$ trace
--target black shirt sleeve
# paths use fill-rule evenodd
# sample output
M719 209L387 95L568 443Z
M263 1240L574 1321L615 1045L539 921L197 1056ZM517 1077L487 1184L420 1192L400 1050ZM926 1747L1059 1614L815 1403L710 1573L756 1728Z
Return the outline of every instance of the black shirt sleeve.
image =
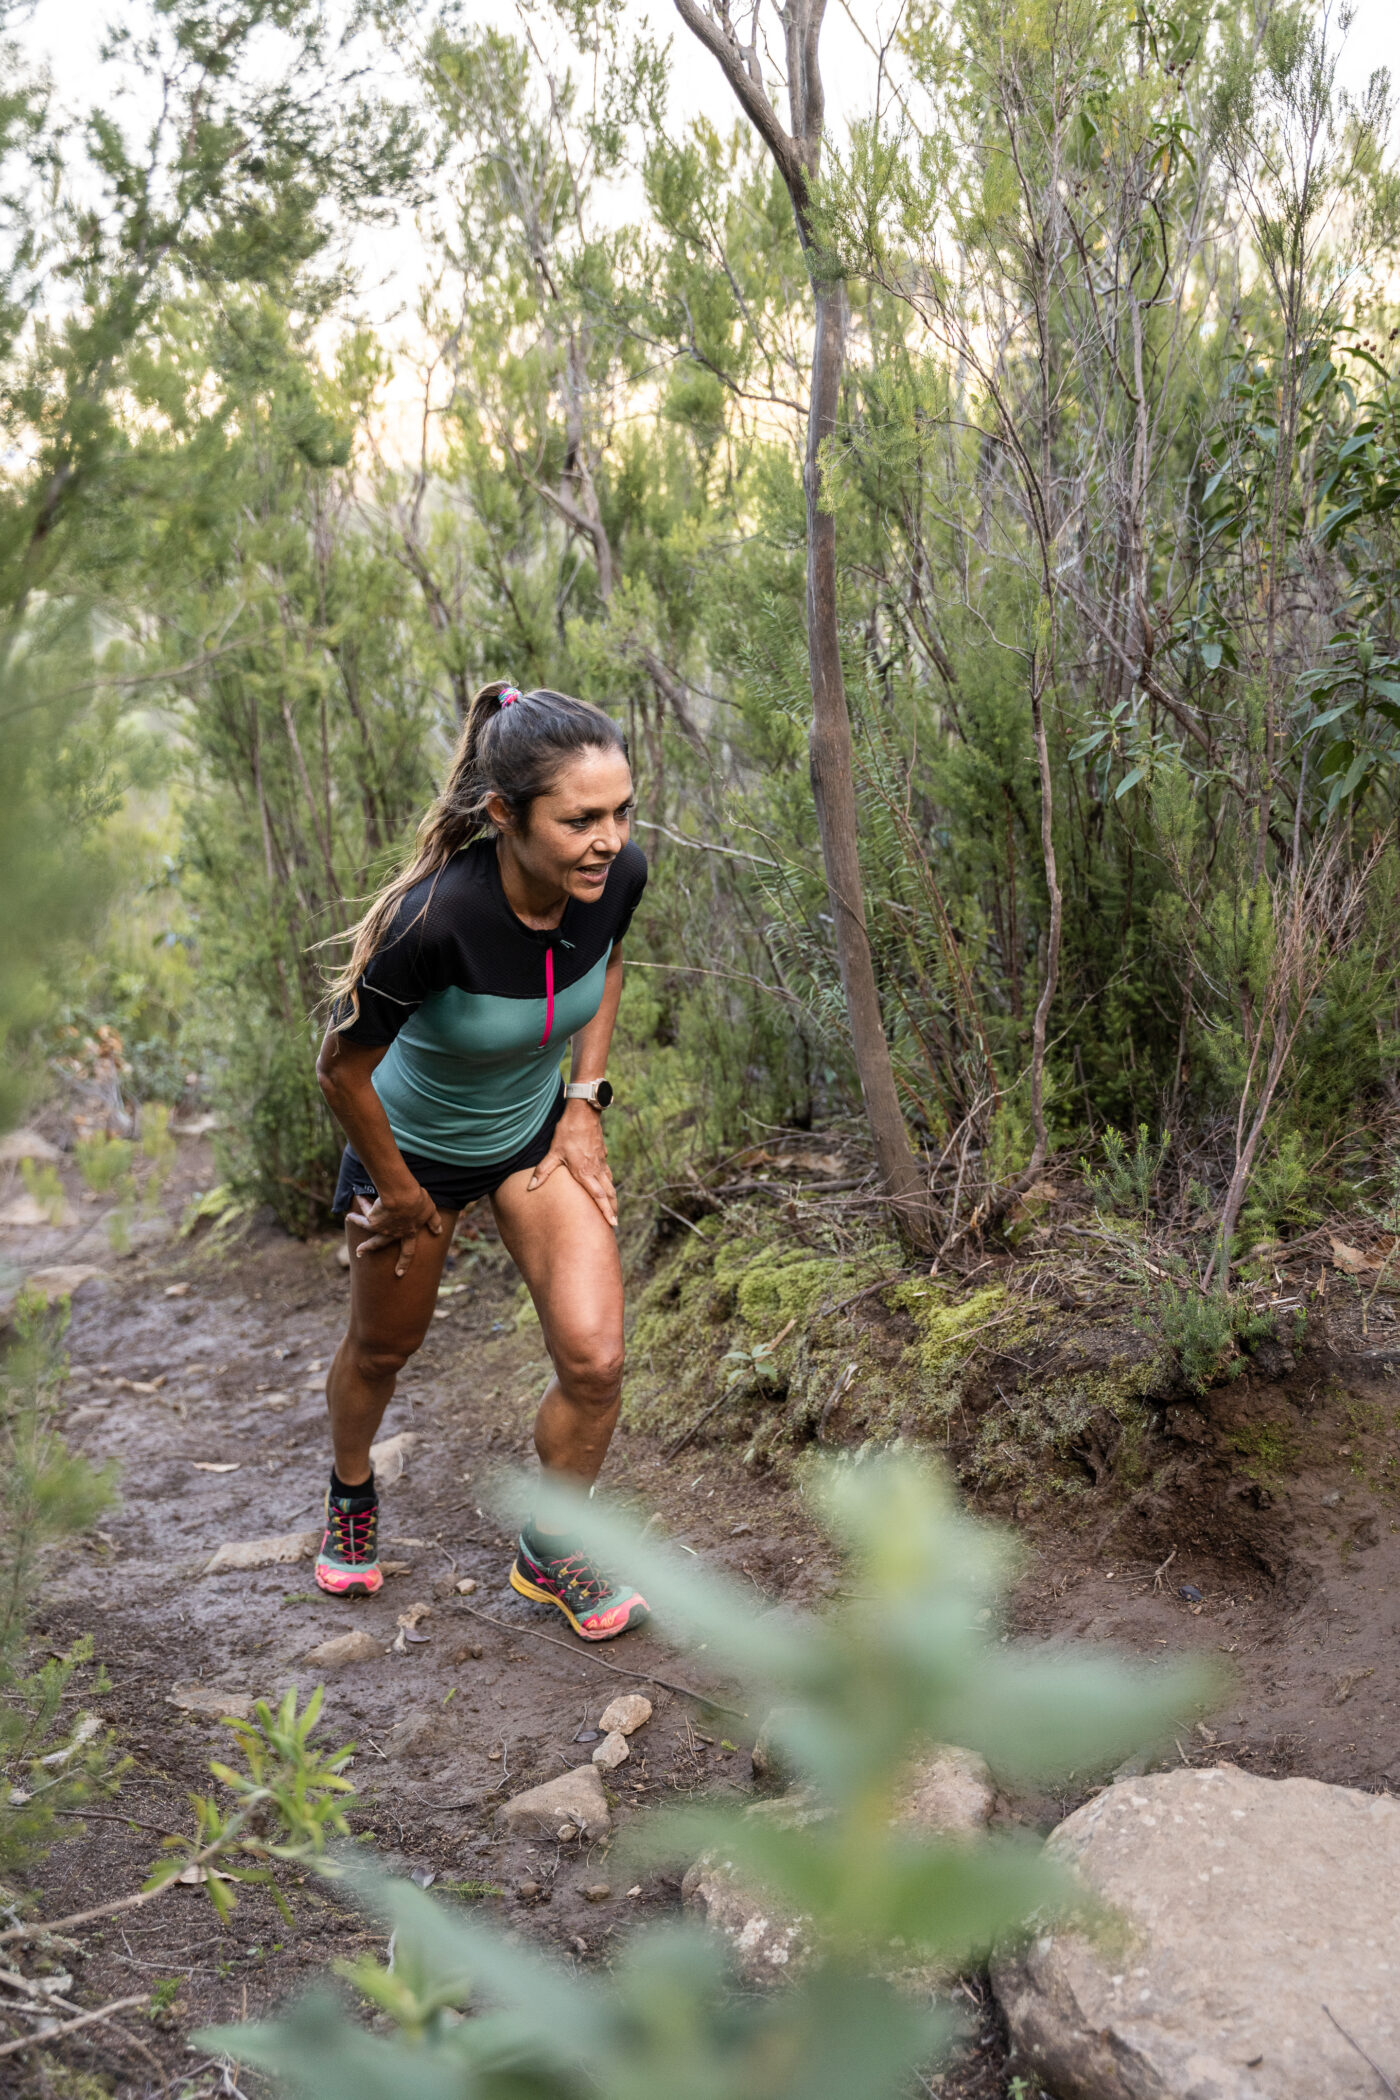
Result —
M648 866L644 853L630 840L619 857L619 874L626 876L627 882L617 927L612 937L614 947L620 945L630 926L647 884Z
M358 984L358 1017L339 1028L342 1039L368 1048L390 1045L415 1010L441 985L441 938L435 938L427 883L416 885L401 902L382 945L372 957ZM349 1011L348 1003L340 1009L336 1020Z

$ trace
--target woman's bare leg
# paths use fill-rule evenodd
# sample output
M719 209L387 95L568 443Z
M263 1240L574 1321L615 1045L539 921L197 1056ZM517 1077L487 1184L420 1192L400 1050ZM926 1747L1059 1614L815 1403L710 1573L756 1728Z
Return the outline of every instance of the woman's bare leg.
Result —
M350 1252L351 1302L348 1330L332 1362L326 1388L336 1474L347 1487L361 1485L371 1477L370 1451L402 1367L421 1344L430 1324L445 1260L451 1246L458 1212L441 1210L442 1234L420 1233L413 1260L401 1278L394 1273L400 1249L395 1243L361 1258L354 1252L366 1229L353 1215L345 1223Z
M502 1185L492 1199L500 1235L526 1282L539 1317L554 1371L535 1422L535 1446L545 1471L590 1486L602 1466L618 1416L623 1368L623 1286L616 1236L589 1195L563 1167L535 1190L527 1188L533 1170L521 1170Z

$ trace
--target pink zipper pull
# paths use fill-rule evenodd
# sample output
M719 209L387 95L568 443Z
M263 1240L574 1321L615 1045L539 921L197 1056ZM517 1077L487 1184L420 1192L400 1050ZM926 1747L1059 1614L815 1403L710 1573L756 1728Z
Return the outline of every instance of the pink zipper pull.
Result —
M554 986L553 951L552 945L546 948L545 972L546 980L546 1021L540 1047L547 1046L552 1033L554 1014Z

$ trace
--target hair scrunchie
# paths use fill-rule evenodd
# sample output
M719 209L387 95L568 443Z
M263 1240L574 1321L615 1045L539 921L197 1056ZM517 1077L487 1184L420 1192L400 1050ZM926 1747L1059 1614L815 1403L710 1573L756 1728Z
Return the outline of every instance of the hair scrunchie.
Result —
M501 709L517 703L522 697L520 690L512 686L508 686L502 690L498 697Z

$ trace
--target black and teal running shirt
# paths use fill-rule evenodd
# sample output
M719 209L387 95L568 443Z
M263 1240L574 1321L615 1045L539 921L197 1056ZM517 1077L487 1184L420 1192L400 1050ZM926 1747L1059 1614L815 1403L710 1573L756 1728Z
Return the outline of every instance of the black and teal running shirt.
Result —
M407 893L359 985L359 1016L340 1030L343 1040L369 1047L390 1045L372 1078L399 1149L456 1165L475 1166L510 1158L526 1144L543 1122L558 1091L561 1056L569 1037L586 1025L600 1009L607 960L626 932L647 880L647 860L631 842L616 856L599 899L585 903L570 896L557 929L532 930L517 917L504 894L494 838L460 850L435 878L426 878Z

